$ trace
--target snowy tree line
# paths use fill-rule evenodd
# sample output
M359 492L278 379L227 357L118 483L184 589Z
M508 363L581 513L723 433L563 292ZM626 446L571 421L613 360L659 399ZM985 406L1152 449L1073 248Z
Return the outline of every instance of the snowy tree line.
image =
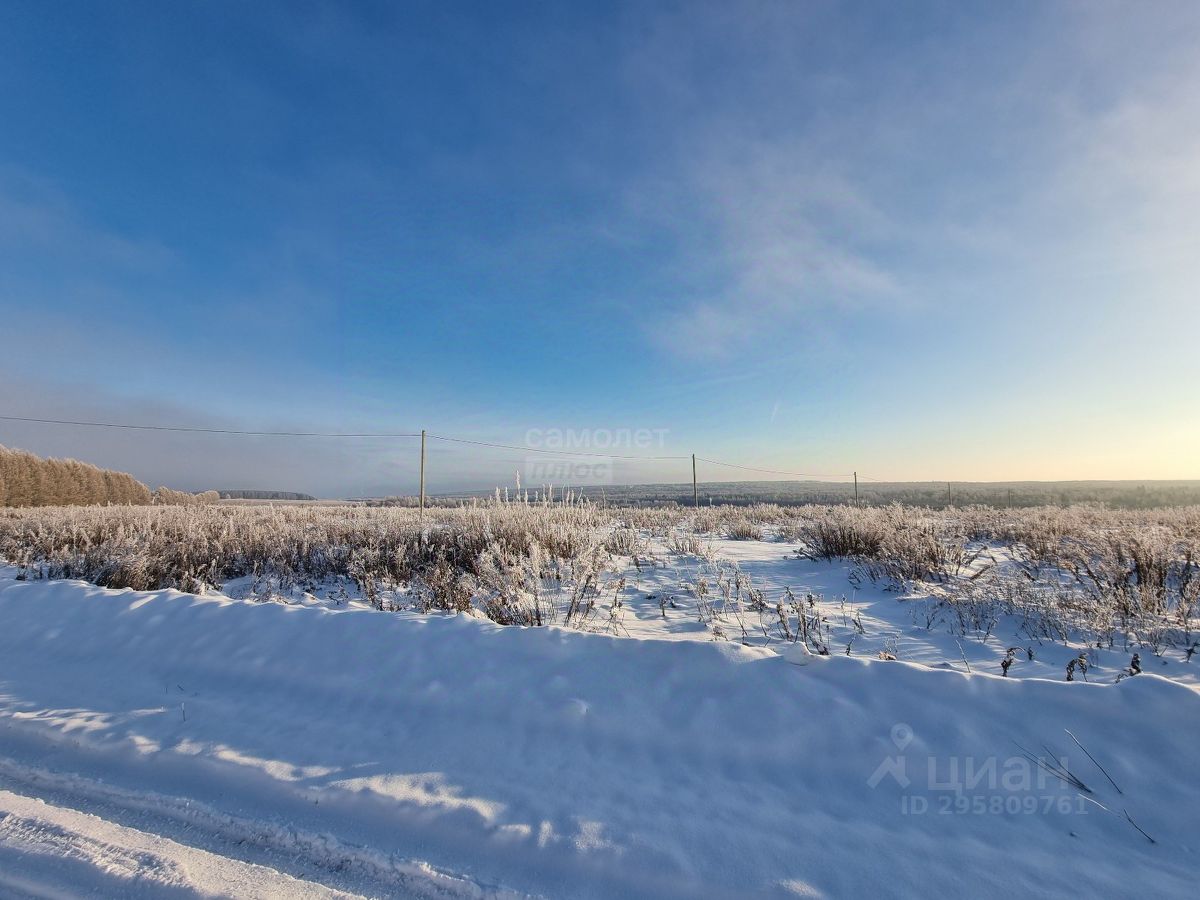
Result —
M73 459L44 459L26 451L10 449L0 445L0 507L21 507L87 505L166 505L185 506L215 503L221 498L215 490L194 494L161 487L153 491L129 474L105 469Z
M0 447L0 507L113 504L150 504L152 495L149 489L131 475L106 469L72 459L43 459L29 452Z
M221 498L217 491L208 491L196 494L171 489L164 487L160 487L153 492L152 498L154 505L192 506L218 502Z
M218 492L219 499L263 500L284 501L316 501L316 497L310 494L294 492L271 490L255 490L240 489L236 490L222 490Z

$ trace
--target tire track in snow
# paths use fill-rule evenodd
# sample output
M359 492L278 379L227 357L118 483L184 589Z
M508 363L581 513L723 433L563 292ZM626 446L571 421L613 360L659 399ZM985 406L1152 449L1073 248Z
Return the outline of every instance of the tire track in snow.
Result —
M72 860L95 871L80 875L85 883L92 875L121 886L122 896L135 896L138 883L154 884L151 896L164 896L161 889L181 886L178 860L197 861L223 861L237 871L260 870L294 882L298 888L259 890L253 881L234 891L189 890L184 878L182 896L359 897L320 882L330 882L370 896L488 900L508 900L526 895L486 887L420 862L401 861L369 848L345 844L328 834L314 834L285 825L231 815L186 798L120 788L77 775L28 766L0 756L0 874L0 885L31 896L73 897L78 895L63 888L33 890L28 876L18 878L4 861L9 857L44 856L60 864ZM109 820L137 821L152 833ZM242 858L251 856L271 860L269 866ZM283 868L302 873L299 877L285 873ZM170 849L157 852L155 841Z
M298 898L302 900L353 900L354 896L262 866L230 858L109 821L100 817L5 790L0 790L0 888L35 897L60 898L81 896L174 897L250 896Z

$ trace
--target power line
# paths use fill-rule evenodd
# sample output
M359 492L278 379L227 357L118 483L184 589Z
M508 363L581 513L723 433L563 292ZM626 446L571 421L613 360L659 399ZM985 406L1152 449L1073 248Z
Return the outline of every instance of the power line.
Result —
M150 431L257 436L356 438L418 438L422 432L342 432L320 431L276 431L209 428L189 426L157 425L56 419L0 415L0 420L55 425ZM681 455L628 455L519 446L427 433L427 437L452 443L518 451L525 453L542 453L555 455L638 461L683 461L692 457ZM719 466L755 472L801 478L833 478L852 477L846 474L828 475L790 472L731 463L697 456L696 460Z
M431 432L429 437L444 440L457 444L473 444L477 446L492 446L504 450L519 450L528 454L553 454L559 456L598 456L607 460L690 460L691 456L621 456L617 454L597 454L583 450L552 450L538 446L517 446L513 444L495 444L489 443L484 440L469 440L465 438L453 438L447 437L443 434L435 434Z
M420 432L391 433L375 432L310 432L288 431L261 431L154 425L48 419L0 415L0 420L73 426L98 427L118 429L218 434L265 436L345 437L420 437Z
M729 463L696 456L697 461L701 461L715 465L757 472L803 478L829 478L852 477L852 474L818 474L789 472L771 469L761 468Z

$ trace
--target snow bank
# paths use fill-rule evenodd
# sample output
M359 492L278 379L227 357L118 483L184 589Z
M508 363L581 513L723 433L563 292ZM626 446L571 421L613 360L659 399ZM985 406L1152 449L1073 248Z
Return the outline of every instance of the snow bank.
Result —
M733 644L606 637L552 629L505 628L467 617L429 618L102 589L77 582L0 583L0 753L13 762L77 773L129 791L186 799L231 816L267 820L328 838L347 853L424 862L465 875L485 893L491 885L548 896L944 895L990 897L1088 892L1168 897L1194 890L1200 817L1200 692L1149 674L1111 685L1008 679L857 658L815 658L798 667L770 650ZM1024 754L1062 758L1092 793L1075 790L1027 760ZM1096 760L1092 762L1063 730L1068 728Z

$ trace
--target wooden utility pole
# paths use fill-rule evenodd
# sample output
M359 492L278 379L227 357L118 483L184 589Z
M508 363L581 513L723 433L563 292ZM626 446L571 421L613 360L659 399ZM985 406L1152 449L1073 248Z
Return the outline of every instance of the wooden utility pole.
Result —
M419 498L420 512L422 519L425 506L425 469L426 447L426 432L423 428L421 435L419 481Z
M952 504L951 484L948 481L947 486L947 499L948 497L947 503L948 507L953 505Z
M694 508L698 508L698 490L697 483L696 460L696 455L692 454L693 489L693 494Z
M859 499L858 484L857 473L856 471L853 473L854 477L854 491L855 505L858 506L859 504Z

